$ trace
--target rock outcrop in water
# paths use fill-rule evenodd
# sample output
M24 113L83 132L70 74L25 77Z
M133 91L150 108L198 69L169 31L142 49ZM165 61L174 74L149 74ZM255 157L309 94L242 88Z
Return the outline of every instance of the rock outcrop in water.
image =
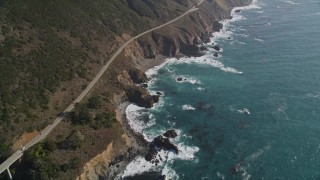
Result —
M127 89L126 94L128 98L129 102L136 104L139 106L147 108L149 108L153 107L153 104L158 102L159 100L159 95L150 95L149 92L145 89L140 87L134 86Z
M136 69L130 69L128 72L129 75L133 82L137 84L146 83L148 80L147 76L146 75L146 74L139 70L135 68Z
M153 104L159 100L159 94L151 96L145 88L132 86L132 83L140 84L145 82L146 79L144 75L135 71L131 72L127 69L146 69L140 64L148 63L161 56L168 57L195 56L201 56L203 52L208 48L200 44L204 42L209 43L213 32L221 31L222 25L219 21L223 19L231 18L230 14L232 7L248 5L252 0L226 0L222 1L210 0L205 0L203 4L199 6L199 10L191 13L187 16L178 21L173 24L144 35L125 48L124 53L127 59L121 63L126 65L128 74L130 80L123 84L126 88L124 100L128 99L131 102L143 107L151 108ZM147 154L145 155L145 159L150 162L157 165L162 160L158 153L161 150L171 151L175 153L179 153L178 147L170 141L170 138L175 138L177 135L174 130L170 130L165 133L156 137L149 145ZM203 102L199 102L197 109L202 112L212 114L214 109L212 105L209 105ZM213 43L211 47L217 51L221 51L221 48ZM183 77L178 77L176 81L184 81ZM220 56L216 52L215 57Z
M170 130L169 130L165 133L162 135L157 136L150 144L149 146L149 150L146 156L145 157L146 160L152 163L158 164L159 162L158 158L157 160L158 151L162 150L171 151L177 154L179 153L177 146L170 142L170 138L175 138L177 135L176 131L172 129Z
M177 137L177 132L176 134L175 130L172 129L167 131L162 135L168 138L173 138Z

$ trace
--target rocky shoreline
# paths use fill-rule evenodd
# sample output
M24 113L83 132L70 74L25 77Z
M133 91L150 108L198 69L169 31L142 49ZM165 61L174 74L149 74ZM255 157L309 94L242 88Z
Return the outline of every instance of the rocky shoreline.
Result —
M132 83L125 93L127 98L122 99L117 108L117 113L119 113L118 119L131 142L131 146L125 154L119 155L111 162L105 174L108 179L122 179L122 176L127 165L139 155L145 157L145 159L151 163L156 164L158 163L157 155L158 151L162 149L167 151L171 151L175 153L179 153L179 149L175 145L170 142L170 138L174 138L176 133L171 130L162 135L157 136L152 142L149 142L144 139L143 135L134 131L130 126L126 117L126 109L131 102L145 108L151 108L153 104L158 102L161 95L162 94L150 95L147 89L147 83L148 79L144 72L148 69L161 64L165 61L165 57L173 57L190 56L197 57L203 55L203 52L209 49L201 43L209 43L213 33L219 31L223 28L221 23L218 20L231 18L229 14L225 14L226 12L230 13L232 8L239 5L243 6L251 4L251 0L245 0L233 4L233 0L228 0L228 9L213 21L211 21L210 30L206 29L205 32L197 32L199 36L195 35L198 39L193 39L189 45L183 43L178 46L177 43L168 42L168 46L175 46L175 51L170 51L170 53L160 52L159 47L152 42L144 52L149 52L146 54L153 54L154 58L150 59L145 53L141 58L139 62L136 62L134 69L128 70L127 75L123 75L123 77L127 77ZM132 177L128 177L125 179L167 179L159 172L148 172ZM209 46L217 52L212 55L215 57L219 57L218 52L222 49L216 43ZM138 40L140 45L144 43L149 44L148 35ZM154 38L156 35L152 32L150 35ZM207 15L205 16L214 16L213 14ZM212 20L212 17L207 19Z
M122 174L126 168L126 167L133 159L139 155L148 153L147 152L148 142L144 139L143 135L134 131L130 126L126 117L126 109L130 103L128 102L124 102L119 105L117 109L117 113L119 113L120 117L118 115L118 119L122 125L122 127L131 141L131 146L128 150L126 154L119 155L110 163L108 168L106 172L106 177L109 179L121 179Z

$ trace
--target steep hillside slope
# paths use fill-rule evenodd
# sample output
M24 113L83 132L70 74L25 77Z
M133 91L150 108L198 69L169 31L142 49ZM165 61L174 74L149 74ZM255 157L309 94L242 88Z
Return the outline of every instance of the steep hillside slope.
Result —
M197 0L98 0L94 1L82 0L66 1L58 0L54 1L28 0L2 0L0 6L0 160L5 159L11 152L22 147L24 143L53 120L81 92L118 47L131 37L151 28L168 21L178 16L196 4ZM152 61L156 61L161 56L169 56L197 55L199 49L198 44L207 39L213 31L217 31L220 27L219 20L230 17L231 7L247 5L251 0L205 0L199 9L171 25L148 34L131 43L118 57L86 99L75 108L74 112L69 115L66 121L61 123L44 142L27 151L21 163L16 164L15 178L40 179L69 179L73 179L81 174L84 179L92 177L96 178L110 176L104 170L113 165L129 153L136 156L137 152L131 153L132 146L120 122L116 121L116 115L115 111L120 103L128 100L149 108L158 98L150 95L145 88L135 85L146 80L143 65Z
M186 1L150 1L134 0L130 1L122 0L99 0L94 2L85 0L67 1L58 0L54 1L26 0L2 0L0 4L0 111L0 141L4 150L14 138L26 131L30 132L42 128L46 124L76 96L106 61L113 51L131 36L164 22L184 12L191 4Z

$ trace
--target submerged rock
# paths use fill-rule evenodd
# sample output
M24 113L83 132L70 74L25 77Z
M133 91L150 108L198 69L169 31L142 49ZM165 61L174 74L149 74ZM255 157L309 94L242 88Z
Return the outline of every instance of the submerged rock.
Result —
M177 132L176 134L175 130L171 129L172 130L169 130L162 135L168 138L173 138L177 137Z
M178 154L178 149L175 145L171 143L169 139L164 137L161 135L160 135L154 139L153 142L154 145L162 149L173 151L177 154Z
M159 156L159 159L158 158L157 160L158 151L162 149L165 150L169 151L173 151L174 153L178 154L178 148L174 144L170 142L169 138L167 138L161 135L159 135L150 143L148 152L145 157L145 160L151 163L155 163L156 165L161 161L158 161L163 159ZM175 133L176 134L174 130L169 130L170 134L171 137L175 137Z
M214 45L216 46L211 47L217 51L220 51L221 49L218 45Z
M132 86L131 88L127 89L126 94L128 98L128 100L132 103L134 103L141 107L144 107L149 108L153 107L153 104L158 102L159 100L159 95L150 95L146 89L140 87Z
M160 98L160 96L158 95L152 95L152 98L154 103L158 103Z
M216 51L213 55L214 57L218 57L219 55Z
M176 80L180 82L181 81L184 79L180 77L176 79Z

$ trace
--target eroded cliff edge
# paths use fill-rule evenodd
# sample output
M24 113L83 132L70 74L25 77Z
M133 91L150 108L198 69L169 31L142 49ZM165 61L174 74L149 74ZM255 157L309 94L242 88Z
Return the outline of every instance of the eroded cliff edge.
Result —
M121 73L117 76L120 83L127 87L126 95L123 99L128 99L129 101L145 107L151 107L156 100L154 96L153 97L149 95L143 84L147 79L144 73L145 70L163 62L164 58L172 57L193 56L201 56L203 52L200 44L202 43L209 42L213 32L218 31L222 28L221 20L232 18L230 14L233 8L248 5L253 1L249 0L228 0L224 1L218 0L206 0L200 5L198 10L187 15L183 18L174 23L145 35L140 38L126 47L122 58L118 61L114 63L114 67ZM139 87L135 85L140 84Z
M222 28L221 20L232 18L230 14L233 7L236 7L249 5L252 1L250 0L207 0L199 6L199 10L191 13L178 21L163 28L152 32L140 38L127 46L124 51L113 64L110 71L106 73L106 76L113 76L115 79L108 78L107 82L112 82L115 86L110 89L114 92L112 104L117 107L123 102L128 101L143 107L149 108L158 101L160 95L150 95L147 90L145 84L148 80L144 72L147 69L161 63L165 58L170 57L195 56L201 56L202 53L200 44L204 42L208 42L213 32L218 31ZM95 164L96 167L91 169L101 176L111 178L115 177L108 168L104 173L95 171L99 166L111 168L102 163L106 163L110 165L110 161L101 161L101 163ZM128 156L129 149L132 150L132 144L126 146L127 151L122 151L126 153L113 154L114 157L121 157ZM82 176L82 178L91 180L92 176ZM112 164L112 166L117 166L117 164ZM124 132L128 133L128 129ZM132 136L132 131L129 135ZM122 122L124 117L122 117Z

